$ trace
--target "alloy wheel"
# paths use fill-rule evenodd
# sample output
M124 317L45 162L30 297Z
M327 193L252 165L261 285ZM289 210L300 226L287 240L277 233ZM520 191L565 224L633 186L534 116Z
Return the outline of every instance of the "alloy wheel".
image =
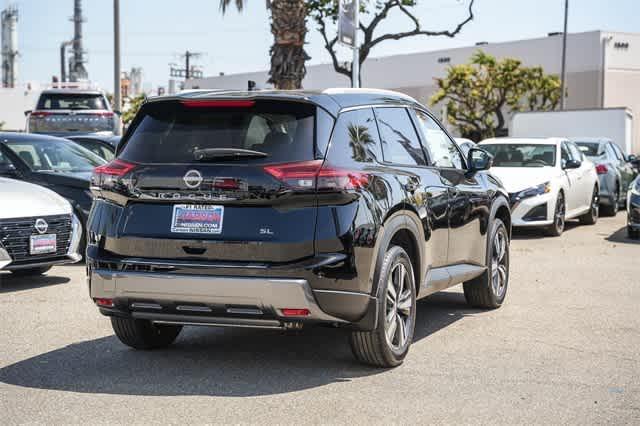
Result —
M393 268L389 276L387 286L385 321L385 332L388 343L394 350L398 350L402 348L406 345L408 337L408 330L411 330L411 321L413 321L411 314L413 301L412 298L412 291L407 269L403 263L397 263Z
M557 229L560 233L564 229L565 223L565 205L563 196L559 195L557 200L554 218L554 223Z
M501 299L507 287L508 277L508 268L507 237L503 229L499 229L494 236L492 251L491 266L491 271L492 275L491 280L492 289L497 299Z

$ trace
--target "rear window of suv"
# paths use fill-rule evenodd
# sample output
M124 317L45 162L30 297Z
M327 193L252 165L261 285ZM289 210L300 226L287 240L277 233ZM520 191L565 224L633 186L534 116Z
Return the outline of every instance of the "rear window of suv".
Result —
M84 94L78 93L74 94L48 93L43 93L39 99L37 107L38 110L54 110L58 109L81 110L106 110L107 107L104 96L97 94Z
M248 105L226 106L224 102L189 106L177 101L166 101L146 104L135 120L119 155L124 160L145 164L160 163L192 163L197 162L195 151L220 148L232 148L258 151L267 155L263 158L257 157L243 158L239 161L255 164L289 162L311 160L315 158L314 140L316 107L307 103L275 101L257 101Z

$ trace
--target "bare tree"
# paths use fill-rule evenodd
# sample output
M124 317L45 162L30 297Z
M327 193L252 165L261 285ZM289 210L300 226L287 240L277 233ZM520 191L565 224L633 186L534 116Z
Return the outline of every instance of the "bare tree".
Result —
M473 10L474 0L469 0L466 18L451 30L429 30L423 29L421 23L412 10L419 1L409 0L391 0L371 2L360 0L361 16L370 16L371 18L367 25L361 21L359 28L363 35L358 39L362 40L360 47L359 61L362 66L373 48L383 42L390 40L400 40L406 38L418 36L439 36L454 37L461 31L464 26L474 18ZM309 14L315 22L325 44L325 48L330 54L335 71L346 76L351 76L351 69L338 61L336 50L337 36L330 37L326 22L331 21L335 24L338 18L338 3L333 0L314 0L307 2L307 9ZM409 19L410 29L394 33L377 34L379 27L390 14L396 11ZM373 7L370 3L374 3Z

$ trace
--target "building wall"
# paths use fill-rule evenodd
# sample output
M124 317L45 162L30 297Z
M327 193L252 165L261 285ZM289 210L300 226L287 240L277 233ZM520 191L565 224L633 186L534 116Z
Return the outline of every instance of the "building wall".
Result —
M640 153L640 34L616 33L608 33L603 36L603 41L606 45L606 70L604 84L604 107L626 107L630 109L634 117L633 122L633 152Z
M640 42L640 34L594 31L590 32L569 34L567 40L567 109L586 109L606 107L628 107L635 116L635 121L640 122ZM429 52L422 52L367 59L362 68L363 87L369 87L396 90L407 94L426 104L435 91L434 79L444 77L448 66L467 63L475 52L482 50L498 58L511 57L518 58L527 66L541 66L547 73L559 75L561 70L562 35L554 36ZM246 89L248 80L255 80L260 88L267 87L268 76L267 71L230 75L191 80L186 83L186 88ZM330 87L348 87L350 83L349 77L335 73L331 64L309 65L303 84L304 89L319 90ZM635 124L634 144L640 152L640 124ZM442 105L436 105L432 109L437 115L442 115ZM615 47L616 43L628 43L625 48Z
M4 123L2 130L21 131L25 129L26 118L23 111L34 109L40 91L28 91L21 88L0 88L0 122Z

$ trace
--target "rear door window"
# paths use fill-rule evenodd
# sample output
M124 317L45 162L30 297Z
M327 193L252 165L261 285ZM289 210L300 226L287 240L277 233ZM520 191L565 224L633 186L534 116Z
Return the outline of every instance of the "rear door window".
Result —
M372 109L368 108L366 109L360 109L341 113L336 123L327 157L329 162L333 165L351 165L354 163L366 163L381 162L380 147L380 142L374 116Z
M406 108L401 108L376 108L375 113L382 142L382 150L385 161L391 163L402 165L413 165L426 166L426 159L417 134Z
M170 101L146 104L136 118L119 155L124 160L141 163L196 163L196 151L220 148L233 148L257 151L268 155L264 158L252 157L242 157L241 161L256 164L311 160L315 158L315 106L306 103L274 101L259 101L241 106L224 106L229 104L211 102L208 106L189 106L176 101Z

